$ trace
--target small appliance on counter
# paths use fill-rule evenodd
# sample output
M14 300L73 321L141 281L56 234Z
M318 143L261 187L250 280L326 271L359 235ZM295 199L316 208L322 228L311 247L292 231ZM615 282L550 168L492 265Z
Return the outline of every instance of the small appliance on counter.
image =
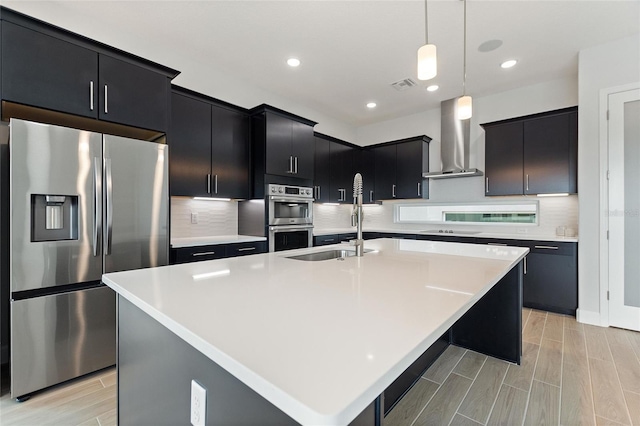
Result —
M253 200L240 203L238 210L239 217L238 224L238 233L245 235L268 236L269 252L310 247L313 245L313 189L309 187L275 184L266 184L265 200Z
M169 241L168 224L168 145L13 119L9 123L10 193L10 331L11 397L20 399L35 391L116 364L115 293L100 282L103 273L167 265Z

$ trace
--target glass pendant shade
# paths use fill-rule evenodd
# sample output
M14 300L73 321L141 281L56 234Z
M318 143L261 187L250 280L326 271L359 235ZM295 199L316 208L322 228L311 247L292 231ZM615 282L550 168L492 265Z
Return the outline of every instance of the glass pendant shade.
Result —
M419 80L428 80L434 78L437 74L437 69L436 46L432 44L425 44L419 48L418 53L418 72L417 72Z
M472 100L471 96L466 95L461 97L457 101L457 114L459 120L463 120L468 119L472 117Z

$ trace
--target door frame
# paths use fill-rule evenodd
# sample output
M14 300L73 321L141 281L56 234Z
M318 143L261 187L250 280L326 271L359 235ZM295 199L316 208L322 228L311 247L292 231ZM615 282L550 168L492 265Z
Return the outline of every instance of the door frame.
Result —
M609 166L609 157L608 152L609 146L608 133L609 135L608 102L609 96L616 93L640 89L640 82L637 82L603 89L600 90L599 114L600 164L600 202L601 210L600 215L599 240L603 243L599 244L600 256L600 326L610 326L609 317L609 306L608 293L610 288L609 277L609 247L607 234L609 229L608 211L609 207L609 189L607 173Z

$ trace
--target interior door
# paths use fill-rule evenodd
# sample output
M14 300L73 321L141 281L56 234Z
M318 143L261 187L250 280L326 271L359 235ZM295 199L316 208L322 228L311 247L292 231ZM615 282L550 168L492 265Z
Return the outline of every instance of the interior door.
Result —
M105 272L113 272L159 266L168 264L168 213L169 205L168 188L167 145L113 136L104 135L104 204L104 266Z
M613 326L640 331L640 256L640 120L640 88L608 95L609 121L608 133L609 189L609 289L610 293L609 322Z

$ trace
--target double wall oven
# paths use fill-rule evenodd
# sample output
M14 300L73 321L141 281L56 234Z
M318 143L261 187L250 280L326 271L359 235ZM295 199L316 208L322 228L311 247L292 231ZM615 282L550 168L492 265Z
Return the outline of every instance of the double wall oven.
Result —
M273 184L268 184L267 189L266 200L267 206L269 252L309 247L313 246L313 188L296 186Z

